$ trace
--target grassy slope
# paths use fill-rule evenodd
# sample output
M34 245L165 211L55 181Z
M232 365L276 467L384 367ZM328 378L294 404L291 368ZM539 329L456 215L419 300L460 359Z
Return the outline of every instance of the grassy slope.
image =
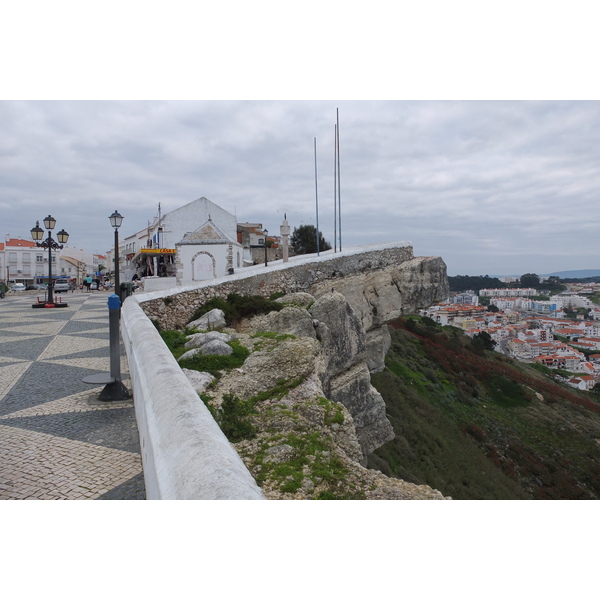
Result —
M589 394L581 393L554 382L534 369L493 352L476 350L467 336L452 328L429 328L416 321L400 320L393 325L391 348L386 361L387 369L371 379L385 399L389 416L397 437L369 457L369 467L415 483L425 483L456 499L579 499L600 497L600 453L598 447L600 436L600 405Z

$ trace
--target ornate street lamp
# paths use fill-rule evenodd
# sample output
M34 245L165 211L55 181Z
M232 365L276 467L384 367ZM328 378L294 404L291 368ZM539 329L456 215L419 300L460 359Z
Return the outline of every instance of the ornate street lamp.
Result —
M265 267L269 266L268 265L267 260L267 241L268 231L266 228L263 230L264 238L265 258Z
M70 236L63 228L57 235L58 242L52 239L52 231L56 225L56 221L52 216L48 215L43 221L45 227L48 231L48 237L44 240L44 231L39 225L39 221L36 222L36 226L31 231L32 238L36 243L37 247L48 248L48 290L47 301L33 306L36 307L42 306L47 307L67 307L66 303L55 304L53 296L52 265L52 250L62 249Z
M114 253L115 271L115 294L120 295L120 285L119 262L119 253L118 230L122 223L123 217L115 209L114 213L109 216L109 220L111 224L115 230Z

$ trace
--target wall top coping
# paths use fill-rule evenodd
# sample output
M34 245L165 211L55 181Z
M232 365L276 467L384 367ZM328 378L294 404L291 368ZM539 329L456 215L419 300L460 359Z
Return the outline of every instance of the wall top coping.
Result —
M229 282L242 280L262 273L280 271L299 266L330 261L336 259L390 249L406 247L412 247L412 243L408 241L398 241L385 243L355 246L336 253L333 249L316 254L299 255L290 257L288 262L284 263L282 259L270 262L266 268L263 264L242 268L232 275L228 275L217 278L182 286L175 286L151 292L141 293L136 293L133 297L138 303L142 303L161 298L205 287L213 286Z

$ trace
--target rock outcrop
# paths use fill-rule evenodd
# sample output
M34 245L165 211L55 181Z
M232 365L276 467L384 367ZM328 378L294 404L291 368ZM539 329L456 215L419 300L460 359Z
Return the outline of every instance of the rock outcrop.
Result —
M201 389L213 409L219 411L227 397L251 402L254 408L251 420L256 435L235 442L234 446L268 499L334 498L365 499L443 499L442 495L433 489L390 478L365 467L368 454L392 438L394 433L385 413L385 403L370 382L366 334L353 309L339 292L331 292L316 300L312 297L304 303L308 310L295 303L291 306L292 295L279 299L285 306L283 310L247 319L234 333L231 329L219 336L232 335L251 351L243 366L225 373L206 390L206 383ZM194 344L216 336L215 332L193 334L188 339ZM201 386L202 378L195 378Z
M324 374L322 378L325 395L329 398L344 405L353 417L365 461L368 454L394 437L393 430L385 415L385 403L380 395L371 384L367 358L367 342L365 330L352 308L343 295L337 292L331 292L320 297L308 310L315 320L317 337L320 342L325 364Z
M373 328L397 319L403 314L414 312L419 308L433 305L448 296L448 283L445 263L438 257L420 257L374 271L345 277L330 281L317 283L311 287L310 293L317 298L333 290L342 294L351 306L367 332Z
M142 303L143 310L163 327L184 327L200 304L215 296L225 297L228 293L269 295L275 292L287 292L278 302L285 304L283 309L243 321L236 331L225 330L252 351L241 368L233 369L211 384L209 401L217 411L227 397L252 402L255 412L250 416L257 435L233 444L268 498L444 498L437 490L393 479L365 468L367 455L394 437L383 399L370 382L370 374L383 370L391 339L385 323L447 297L448 289L445 264L437 257L412 258L412 247L394 247L382 252L368 252L267 272L240 280L229 279L220 284L186 291L171 296L167 304L159 296ZM207 337L197 334L188 344L204 349L211 344L226 344L225 338L208 342ZM223 327L215 316L189 324L198 328L213 329Z

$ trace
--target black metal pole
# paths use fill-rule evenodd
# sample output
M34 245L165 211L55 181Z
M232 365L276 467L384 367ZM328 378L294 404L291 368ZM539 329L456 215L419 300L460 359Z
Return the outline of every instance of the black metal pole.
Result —
M114 252L115 254L114 258L115 264L115 294L120 295L120 285L119 262L119 254L118 247L119 249L118 236L118 228L115 228L115 248Z
M267 258L267 244L266 235L265 238L265 267L269 266L268 265Z
M46 241L48 245L48 251L49 257L48 255L49 268L48 270L49 274L48 289L48 304L53 304L53 293L52 270L52 244L53 246L51 235L51 231L48 231L48 237Z

